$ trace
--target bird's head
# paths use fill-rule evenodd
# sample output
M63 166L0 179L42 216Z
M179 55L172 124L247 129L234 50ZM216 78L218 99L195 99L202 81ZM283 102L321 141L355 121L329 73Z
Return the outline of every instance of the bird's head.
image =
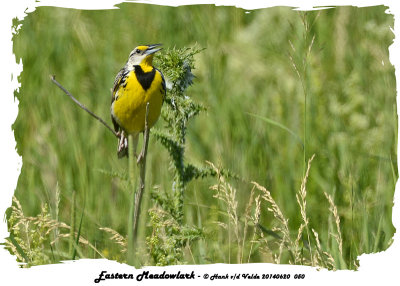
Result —
M130 54L129 57L127 64L131 69L135 65L147 66L151 66L152 64L154 53L162 49L163 48L157 48L162 45L160 44L155 44L151 45L145 45L136 47Z

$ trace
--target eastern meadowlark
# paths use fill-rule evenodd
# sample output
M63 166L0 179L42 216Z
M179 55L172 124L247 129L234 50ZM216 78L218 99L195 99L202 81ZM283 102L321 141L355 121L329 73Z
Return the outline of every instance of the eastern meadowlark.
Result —
M148 119L147 121L149 129L155 124L159 117L166 90L165 81L161 71L153 67L152 64L154 53L161 50L159 43L153 45L145 45L136 47L130 54L127 62L124 67L120 70L115 79L112 92L111 111L111 116L115 130L119 136L118 151L118 157L120 158L128 154L128 135L132 135L135 153L139 134L145 130L146 105L149 103Z

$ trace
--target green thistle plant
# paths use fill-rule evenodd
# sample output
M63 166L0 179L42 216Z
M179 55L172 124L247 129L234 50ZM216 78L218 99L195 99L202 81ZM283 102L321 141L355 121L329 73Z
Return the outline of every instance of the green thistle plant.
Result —
M195 227L188 227L183 224L184 215L183 210L184 205L183 198L187 185L192 179L212 175L213 171L209 167L199 168L185 161L185 147L188 122L206 108L202 105L195 102L186 94L187 89L193 82L194 56L203 50L196 47L169 49L161 56L156 59L156 65L163 71L167 81L167 95L162 113L162 117L166 125L164 130L155 129L151 130L156 139L166 148L171 158L171 165L173 172L172 195L160 192L152 192L152 197L158 206L149 211L153 230L152 235L147 238L150 253L157 265L165 265L182 263L184 245L189 242L201 237L201 230Z

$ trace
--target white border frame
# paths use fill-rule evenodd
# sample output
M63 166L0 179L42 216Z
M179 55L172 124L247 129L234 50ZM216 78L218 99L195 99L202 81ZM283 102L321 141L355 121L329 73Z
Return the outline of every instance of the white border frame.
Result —
M14 192L22 164L22 159L16 153L14 135L10 127L15 121L18 111L18 102L13 95L14 90L20 88L17 78L22 70L22 63L16 63L15 56L12 51L12 19L16 17L21 20L38 6L51 6L84 9L117 9L115 5L124 2L116 0L98 0L94 1L76 0L44 0L37 2L33 0L6 1L0 12L1 54L1 69L0 78L2 87L0 121L1 146L0 151L0 177L1 187L0 214L4 214L7 207L11 206L11 199ZM301 285L336 285L341 282L349 285L353 283L371 285L381 283L392 285L400 280L398 276L400 252L399 239L399 233L395 232L394 241L387 251L374 254L364 254L360 256L360 266L358 271L336 271L318 270L310 267L267 264L253 264L233 265L221 264L190 266L149 267L145 269L155 273L160 273L164 270L170 273L180 271L190 273L193 269L197 275L218 273L222 275L226 273L289 273L293 275L297 273L306 273L306 279L297 281L289 280L219 280L212 283L220 285L231 284L242 285L245 281L254 285L278 284L285 285L296 282ZM27 269L20 269L14 258L4 248L0 246L0 284L5 285L18 285L31 283L41 285L71 285L75 283L79 285L89 285L94 284L94 279L98 277L101 271L138 274L144 270L136 270L132 267L112 261L96 259L97 260L82 259L54 265L38 266ZM395 27L391 27L396 32L394 42L389 48L391 62L396 68L397 89L399 85L399 27L398 18L400 14L400 7L396 0L386 1L362 0L340 1L304 1L276 0L262 1L222 0L218 1L192 0L159 0L157 1L126 1L134 2L173 6L193 4L215 4L219 6L235 6L249 10L259 8L265 8L275 6L288 6L306 10L314 9L315 6L333 6L350 5L362 7L366 6L385 5L390 7L388 13L395 15ZM157 281L149 280L140 282L128 280L112 280L102 281L100 285L127 285L138 284L149 285L156 282L165 285L178 285L184 283L193 283L200 286L211 282L199 278L195 280L161 280ZM395 228L400 229L399 186L397 181L392 215ZM3 241L8 235L5 219L0 222L0 240ZM397 97L397 108L399 111L399 103Z

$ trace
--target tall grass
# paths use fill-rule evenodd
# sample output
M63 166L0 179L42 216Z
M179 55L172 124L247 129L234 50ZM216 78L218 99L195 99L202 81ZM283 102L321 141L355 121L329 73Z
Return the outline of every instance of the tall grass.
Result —
M135 45L160 42L166 47L180 48L197 45L205 50L195 55L194 84L187 89L186 95L206 107L206 111L191 119L186 126L184 160L194 166L204 166L207 160L242 179L233 179L222 172L224 183L216 178L192 178L180 193L182 200L178 223L154 200L154 194L168 198L175 179L169 151L158 141L150 139L147 166L147 189L144 195L139 235L143 238L141 252L144 264L272 262L318 265L330 268L356 268L356 255L384 250L389 247L394 230L391 220L394 187L398 176L396 154L397 123L394 67L389 63L388 46L393 42L393 15L386 14L383 6L363 8L344 7L304 13L281 7L246 12L232 7L198 6L168 7L124 3L118 11L83 11L43 6L27 16L18 35L14 35L14 51L18 60L22 59L24 70L20 76L19 115L13 127L17 143L17 150L24 160L15 195L17 199L24 218L34 218L45 213L41 206L58 206L49 214L51 219L70 227L54 229L55 244L40 243L33 247L22 234L23 243L15 237L9 246L22 262L39 254L47 254L37 263L52 263L70 257L69 242L76 251L76 257L108 258L126 262L125 248L130 198L127 160L117 160L115 138L97 122L64 98L47 78L52 73L83 103L103 118L109 118L110 89L115 75ZM181 228L194 238L181 244L178 250L174 248L175 238L164 232L167 226L175 231ZM209 187L224 184L233 211L220 197L213 198L219 191ZM307 176L306 193L299 193L312 154L316 154ZM167 129L167 122L161 119L155 127L162 135ZM147 238L160 250L152 257ZM281 210L279 216L267 209ZM150 235L160 229L158 237ZM72 219L71 210L77 215Z

